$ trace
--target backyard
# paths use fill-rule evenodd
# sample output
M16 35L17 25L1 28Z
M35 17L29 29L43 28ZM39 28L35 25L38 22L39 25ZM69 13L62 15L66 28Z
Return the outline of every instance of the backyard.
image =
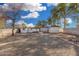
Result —
M45 55L50 56L72 56L79 55L79 37L74 35L64 34L60 33L56 34L55 32L55 34L47 33L27 33L25 34L16 34L15 36L11 36L4 39L5 38L1 39L0 40L0 55L16 56L16 55L19 56L47 56Z
M79 3L56 3L58 4L54 3L34 3L36 4L30 3L0 3L0 56L79 56Z

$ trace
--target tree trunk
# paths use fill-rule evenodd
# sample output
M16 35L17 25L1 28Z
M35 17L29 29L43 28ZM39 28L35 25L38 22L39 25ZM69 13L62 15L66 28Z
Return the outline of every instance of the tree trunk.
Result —
M15 28L15 19L13 19L12 30L12 36L14 36L15 32L14 34Z
M64 17L64 30L66 27L66 19Z
M39 28L39 32L41 32L41 28Z

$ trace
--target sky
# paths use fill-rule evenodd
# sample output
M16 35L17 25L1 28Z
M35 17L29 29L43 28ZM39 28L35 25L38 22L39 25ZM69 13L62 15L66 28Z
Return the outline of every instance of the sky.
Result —
M47 6L47 4L43 3L42 5L46 7L46 10L45 10L38 12L39 14L39 16L35 18L27 18L24 20L28 23L32 23L35 24L40 20L46 20L51 16L51 12L52 6Z
M26 23L33 23L33 24L36 24L39 20L48 20L49 17L51 16L51 10L53 8L53 6L55 6L56 4L39 3L39 4L34 4L35 7L34 8L37 7L38 9L36 10L34 9L35 11L26 11L26 10L21 10L19 12L21 14L21 16L23 16L23 19L22 20L24 20ZM28 6L33 5L33 4L27 4ZM16 18L19 19L16 21L21 20L20 18ZM3 5L3 3L0 3L0 5ZM36 6L36 5L38 5ZM35 15L33 16L33 15ZM40 4L41 4L41 5ZM27 15L27 16L26 16Z
M20 15L20 17L17 17L17 21L16 19L17 22L21 21L19 22L23 21L28 24L34 24L32 25L38 24L36 23L40 20L48 20L49 17L51 17L51 12L52 8L58 5L58 3L26 3L25 5L25 9L24 7L23 9L18 11ZM71 21L75 18L70 18L73 19L69 21L70 23L71 24L67 27L75 27L76 23L76 21ZM1 5L3 5L3 7L7 7L7 4L1 3L0 4ZM19 5L18 3L17 6ZM11 14L10 13L10 15L11 15ZM10 22L11 22L11 21L10 20ZM63 24L62 25L63 27Z

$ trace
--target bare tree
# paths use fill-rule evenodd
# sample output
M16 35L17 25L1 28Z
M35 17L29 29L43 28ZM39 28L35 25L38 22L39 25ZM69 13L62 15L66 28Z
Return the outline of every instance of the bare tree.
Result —
M14 36L15 26L16 17L19 16L20 16L18 11L22 9L23 5L22 3L9 3L7 4L2 6L2 11L4 15L5 19L7 18L12 20L12 36ZM11 13L12 13L12 15L8 14Z

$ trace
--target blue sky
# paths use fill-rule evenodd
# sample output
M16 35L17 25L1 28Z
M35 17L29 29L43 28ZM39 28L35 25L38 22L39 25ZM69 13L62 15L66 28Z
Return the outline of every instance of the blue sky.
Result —
M18 16L16 21L23 20L27 23L29 23L27 24L31 23L35 25L39 20L49 20L47 19L51 16L51 12L52 8L56 6L57 4L52 3L52 4L45 3L41 3L41 7L45 7L47 9L40 11L35 11L34 14L35 14L39 17L33 17L35 18L31 17L22 19L19 17ZM21 16L25 16L31 13L32 15L33 12L22 10L20 10L19 13ZM76 23L76 21L74 21L71 23L70 24L68 27L75 27ZM0 3L0 5L3 5L3 3ZM37 3L38 7L40 6L38 5ZM73 17L72 19L74 19Z
M38 10L39 16L36 18L28 18L22 19L27 23L31 23L35 24L40 20L46 20L50 17L51 13L51 10L53 6L49 6L45 3L41 3L43 7L44 5L46 8L46 10L42 11L39 12ZM26 15L30 13L29 11L22 11L21 9L20 14L22 15ZM3 5L3 3L0 3L0 5ZM20 20L20 18L17 19Z
M38 22L36 21L43 20L47 20L51 15L51 9L52 9L50 5L48 8L47 4L42 4L47 7L47 10L40 12L39 13L39 14L38 18L31 18L27 20L26 20L29 24L29 22L35 24Z
M44 3L41 5L46 6L47 10L46 10L39 12L38 11L39 15L37 18L26 18L24 21L28 23L32 23L35 24L40 20L47 20L51 15L51 10L53 6L48 6L46 5L48 4ZM28 14L30 12L24 12L24 14ZM21 12L21 14L22 14L22 13Z

